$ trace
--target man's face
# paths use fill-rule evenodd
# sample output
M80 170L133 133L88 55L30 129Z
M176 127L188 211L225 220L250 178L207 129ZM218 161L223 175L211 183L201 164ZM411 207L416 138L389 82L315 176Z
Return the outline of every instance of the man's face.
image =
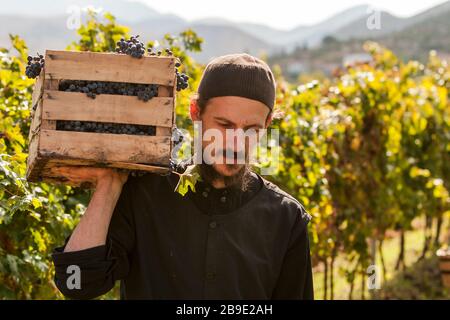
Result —
M242 172L246 164L238 163L238 156L248 161L249 153L255 145L251 145L254 140L248 138L242 139L242 133L247 137L253 136L257 137L258 130L266 128L270 123L269 110L267 106L258 101L246 98L235 96L226 96L222 97L216 97L209 100L206 107L201 114L198 108L191 109L191 117L193 121L202 121L202 132L203 136L202 147L204 151L210 144L214 144L214 148L209 148L215 160L211 166L218 175L225 177L231 177ZM214 137L216 133L221 135L223 143L217 142L212 138L209 142L205 137L210 129L215 129ZM237 134L229 134L238 132L241 129L241 140ZM227 130L234 130L228 132L227 138Z

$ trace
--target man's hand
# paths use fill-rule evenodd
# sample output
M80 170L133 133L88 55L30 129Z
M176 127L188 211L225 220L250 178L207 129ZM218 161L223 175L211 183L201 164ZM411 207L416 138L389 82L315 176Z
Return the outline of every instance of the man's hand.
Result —
M88 182L96 186L100 183L106 183L119 184L121 187L127 181L128 177L128 171L120 171L116 169L112 168L105 168L83 167L68 166L66 167L54 167L50 171L59 175L63 176L76 183Z

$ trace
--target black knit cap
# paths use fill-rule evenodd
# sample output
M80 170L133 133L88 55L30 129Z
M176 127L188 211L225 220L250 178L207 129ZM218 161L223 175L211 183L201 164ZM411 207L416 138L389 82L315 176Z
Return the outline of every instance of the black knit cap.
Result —
M225 96L239 96L262 102L271 110L274 108L276 83L272 72L267 64L263 61L255 57L245 53L239 53L237 54L230 54L221 56L214 59L207 64L199 84L198 93L201 99L206 100L216 97Z

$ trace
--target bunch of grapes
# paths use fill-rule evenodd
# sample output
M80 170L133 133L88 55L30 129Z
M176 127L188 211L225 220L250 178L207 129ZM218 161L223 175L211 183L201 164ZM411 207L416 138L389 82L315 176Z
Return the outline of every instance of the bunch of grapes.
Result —
M139 35L135 35L137 36L131 36L129 40L126 40L123 38L115 44L117 45L116 50L117 53L120 53L129 55L135 58L140 58L144 55L145 51L145 45L138 39Z
M26 68L25 73L28 78L36 78L44 67L45 61L43 55L38 54L36 57L28 56L27 59L28 62Z
M181 65L181 64L178 60L175 64L175 70L177 78L176 89L178 91L184 90L184 89L188 88L188 81L189 77L188 75L184 73L180 73L178 69Z
M157 52L153 52L153 50L150 46L147 50L148 55L151 56L161 56L163 55L163 51L159 50ZM164 51L167 56L173 56L173 52L168 48L167 47Z
M156 85L143 85L143 87L138 87L137 92L136 94L139 100L142 100L146 102L152 98L157 96L158 94L158 86Z
M69 131L87 132L104 133L121 134L136 135L141 135L152 136L156 135L156 127L148 125L123 124L119 123L91 122L93 121L78 121L58 120L56 124L56 130Z
M126 40L122 38L117 44L116 52L121 53L125 53L133 56L134 57L141 57L145 54L144 44L137 39L140 36L135 36L130 38L130 40ZM189 77L184 73L180 73L178 69L182 64L178 61L175 65L176 75L177 77L176 90L180 91L188 88L188 83ZM164 51L159 50L154 52L152 47L148 47L147 52L148 56L163 56L161 55L169 56L173 56L173 52L170 48L165 48ZM138 51L138 53L134 52Z
M182 66L177 57L177 61L178 60L175 64L175 68L177 79L176 87L177 91L180 91L185 89L188 88L188 81L189 77L187 74L179 72L178 68ZM150 56L160 56L164 53L161 51L153 52L151 47L149 47L147 51ZM164 51L165 55L169 56L173 56L173 51L168 48L167 47Z
M180 73L177 68L176 70L177 82L176 86L176 90L179 91L183 90L187 88L188 88L188 82L189 76L184 73Z
M153 84L147 85L149 84L121 83L117 82L95 81L73 80L62 80L59 85L59 90L67 92L79 92L86 93L87 96L91 98L95 98L97 94L109 94L118 95L137 96L139 100L147 101L158 95L158 85Z

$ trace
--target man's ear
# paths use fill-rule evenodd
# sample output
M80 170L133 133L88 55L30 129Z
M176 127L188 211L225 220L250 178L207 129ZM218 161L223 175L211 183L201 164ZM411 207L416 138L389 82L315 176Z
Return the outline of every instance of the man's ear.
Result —
M266 126L267 129L270 125L272 121L273 117L273 113L271 110L267 117L265 126Z
M199 121L200 119L200 109L198 105L197 100L194 98L193 97L190 101L190 117L192 121Z

